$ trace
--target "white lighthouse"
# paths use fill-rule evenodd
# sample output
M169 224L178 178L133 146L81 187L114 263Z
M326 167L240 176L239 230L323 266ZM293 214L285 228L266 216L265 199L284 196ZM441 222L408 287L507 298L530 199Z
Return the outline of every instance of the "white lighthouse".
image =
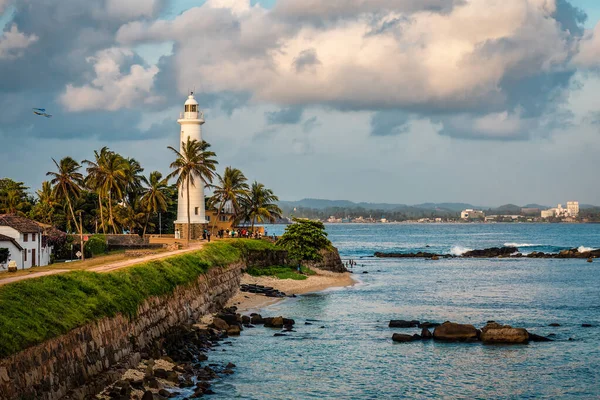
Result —
M177 122L180 124L180 138L179 142L180 152L183 152L183 143L193 140L202 141L202 126L205 122L203 114L199 109L198 104L192 92L185 103L184 112L181 113ZM189 205L191 228L191 240L201 236L204 225L208 223L205 217L205 207L204 184L200 178L196 176L194 178L194 185L190 185L189 201ZM187 237L188 211L188 199L185 186L179 188L178 199L178 208L177 219L175 223L176 234L183 238Z

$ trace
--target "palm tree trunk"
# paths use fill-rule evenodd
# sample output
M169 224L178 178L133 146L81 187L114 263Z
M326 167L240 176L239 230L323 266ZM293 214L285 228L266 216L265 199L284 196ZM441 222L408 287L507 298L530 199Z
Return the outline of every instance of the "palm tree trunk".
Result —
M186 186L187 186L186 190L187 202L187 216L188 220L187 233L187 245L189 248L190 240L191 225L190 206L190 194L189 189L190 177L188 177L187 180Z
M102 232L103 230L103 234L106 234L105 226L104 223L103 214L102 197L100 193L98 194L99 204L100 213Z
M146 233L146 231L149 219L150 213L149 211L147 214L145 223L143 231L143 236L141 237L145 237Z
M112 210L112 203L111 194L110 190L108 195L109 211L109 215L110 223L112 227L114 235L115 234L117 234L116 229L114 222Z
M71 214L71 215L73 219L74 224L75 222L75 227L78 232L80 230L77 223L73 208L72 207L70 200L67 194L66 198Z
M217 211L217 215L213 225L212 233L214 234L214 231L216 227L218 219L219 219L220 213L223 206L224 208L224 204L221 204L218 210Z

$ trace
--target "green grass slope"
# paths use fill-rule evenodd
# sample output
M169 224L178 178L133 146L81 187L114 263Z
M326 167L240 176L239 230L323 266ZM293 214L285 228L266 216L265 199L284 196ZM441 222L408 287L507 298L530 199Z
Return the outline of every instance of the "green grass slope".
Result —
M207 245L200 251L144 263L114 272L101 274L83 271L76 271L17 282L0 287L0 359L26 348L66 333L73 329L94 321L121 313L129 317L134 317L140 305L149 297L166 295L173 292L178 286L191 284L211 267L228 265L240 261L245 250L262 250L276 247L265 241L236 239L238 240L215 242Z

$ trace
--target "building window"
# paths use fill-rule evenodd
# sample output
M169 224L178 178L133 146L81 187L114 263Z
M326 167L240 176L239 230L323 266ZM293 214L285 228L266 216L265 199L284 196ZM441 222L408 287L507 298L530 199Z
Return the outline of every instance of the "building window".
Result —
M36 234L34 233L32 233L32 242L35 242L36 238Z
M191 108L191 112L197 112L197 105L192 105Z
M27 259L27 250L25 250L24 253L24 260L26 263Z
M199 207L195 207L195 215L199 215Z
M28 233L24 233L23 238L24 242L28 242Z
M225 215L221 215L220 217L220 221L223 222L228 222L229 218L229 217Z

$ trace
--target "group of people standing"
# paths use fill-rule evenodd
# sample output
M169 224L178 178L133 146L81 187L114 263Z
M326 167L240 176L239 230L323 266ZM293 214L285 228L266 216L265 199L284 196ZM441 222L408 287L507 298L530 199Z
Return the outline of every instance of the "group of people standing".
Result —
M218 238L222 239L225 238L250 238L261 239L263 236L262 232L258 231L252 232L247 229L241 228L236 229L238 230L230 229L224 229L218 230L216 234ZM202 238L210 243L212 231L208 229L204 229ZM264 235L267 236L266 230Z

